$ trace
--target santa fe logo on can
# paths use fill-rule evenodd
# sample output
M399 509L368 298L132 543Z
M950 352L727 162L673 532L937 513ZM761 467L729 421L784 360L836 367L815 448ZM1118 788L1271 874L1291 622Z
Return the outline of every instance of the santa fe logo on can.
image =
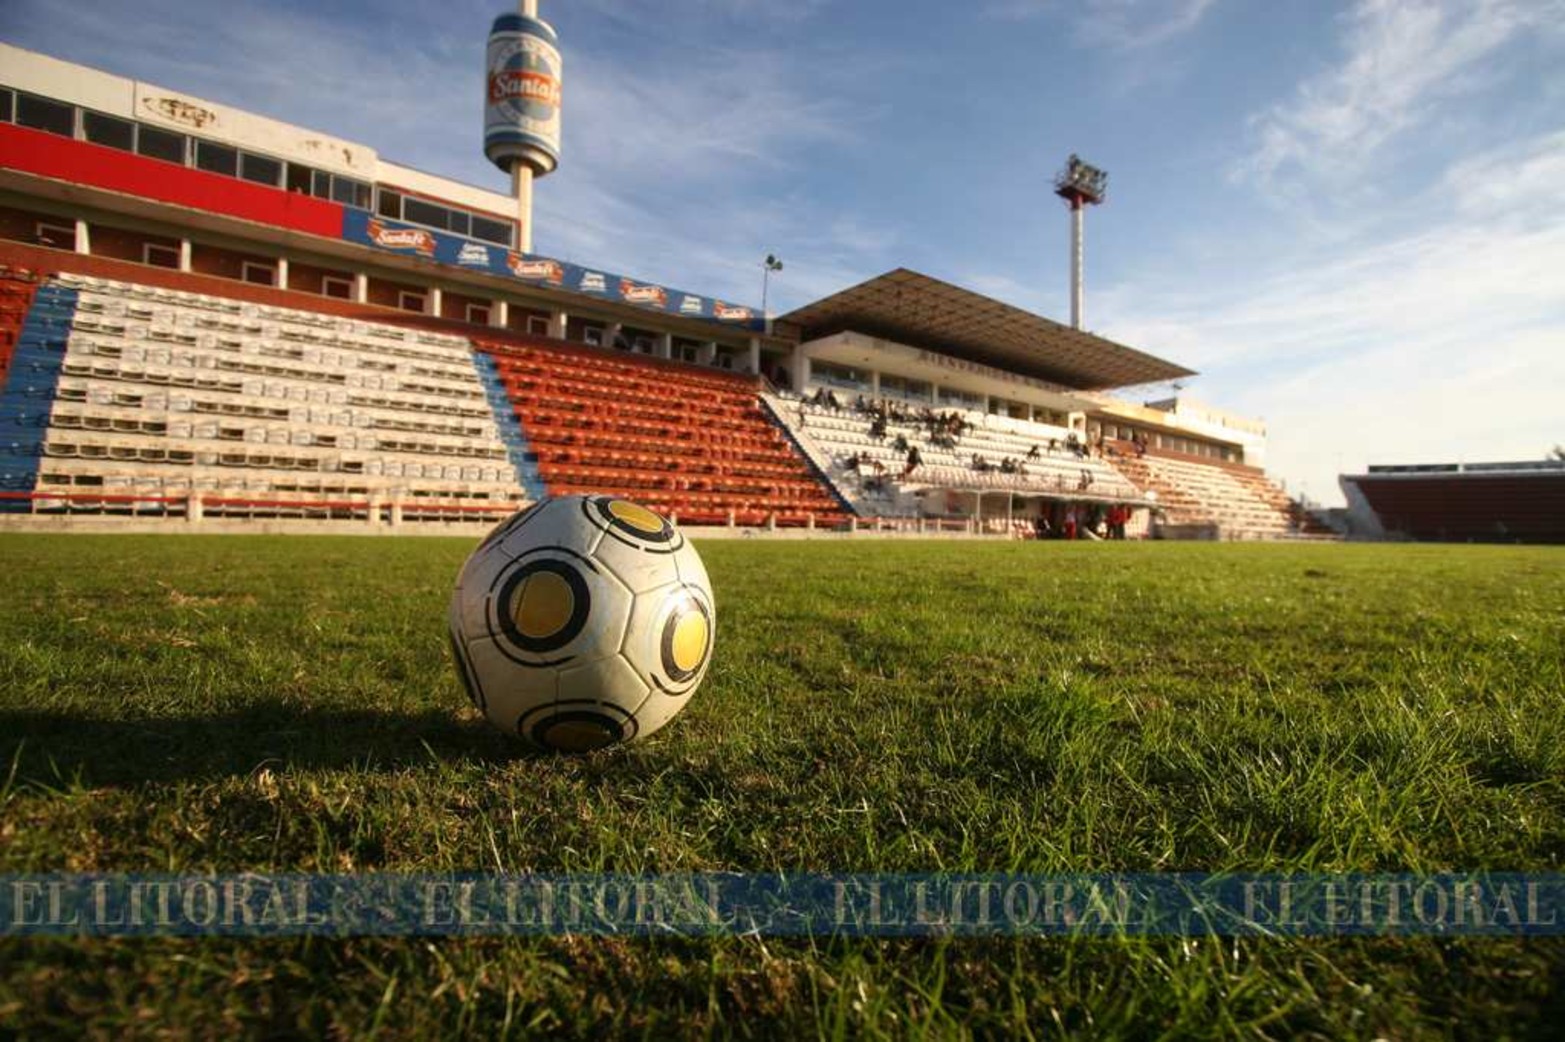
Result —
M526 142L557 161L560 145L561 86L561 56L556 46L541 34L546 30L542 23L516 18L519 28L496 29L488 40L485 121L486 146Z

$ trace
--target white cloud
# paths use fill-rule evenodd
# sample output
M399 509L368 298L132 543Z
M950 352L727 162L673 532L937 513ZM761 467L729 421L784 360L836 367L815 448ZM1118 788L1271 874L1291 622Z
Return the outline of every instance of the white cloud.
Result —
M1076 42L1085 46L1122 50L1134 50L1162 44L1194 28L1214 4L1216 0L1087 0L1083 3L1064 4L1054 0L993 0L984 10L989 17L1008 20L1026 20L1042 16L1061 15L1070 18Z
M1339 187L1369 172L1385 147L1442 115L1451 102L1491 84L1501 72L1491 63L1500 51L1534 29L1557 29L1565 15L1565 6L1553 0L1480 0L1476 3L1441 0L1361 0L1344 19L1342 60L1301 84L1293 96L1252 119L1253 145L1233 171L1234 178L1268 186L1291 179L1331 181Z
M1287 272L1261 280L1158 292L1123 284L1099 296L1098 311L1114 316L1105 334L1202 368L1198 396L1267 420L1271 439L1268 467L1318 499L1338 501L1335 474L1371 463L1536 456L1560 438L1561 395L1565 387L1565 132L1556 131L1459 160L1405 207L1413 230L1381 240L1379 228L1350 222L1329 250L1303 247L1282 258Z

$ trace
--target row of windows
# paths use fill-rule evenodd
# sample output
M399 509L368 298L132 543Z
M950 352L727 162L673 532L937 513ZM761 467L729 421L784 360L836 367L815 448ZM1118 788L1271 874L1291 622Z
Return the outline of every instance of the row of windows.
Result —
M457 234L506 246L511 245L511 225L506 222L400 193L383 187L379 189L376 210L382 216L452 232Z
M811 360L811 377L818 382L855 390L868 390L871 385L868 373L849 367ZM882 374L879 383L880 394L885 397L925 403L930 401L932 386L928 381ZM985 405L984 396L941 385L937 390L939 404L983 412ZM996 398L990 400L989 409L991 413L1022 419L1029 419L1029 406ZM1067 418L1062 414L1040 409L1035 411L1038 422L1053 423L1064 427Z
M1146 432L1128 425L1105 423L1101 426L1095 421L1088 426L1089 436L1095 436L1101 431L1102 437L1127 441L1134 440L1138 435L1146 439L1147 443L1153 447L1206 458L1235 462L1241 459L1236 449L1207 442L1156 432Z
M363 210L373 210L384 216L506 246L512 245L512 227L507 221L432 202L383 187L377 191L367 183L300 164L194 137L23 92L0 87L0 120L214 173L320 198Z

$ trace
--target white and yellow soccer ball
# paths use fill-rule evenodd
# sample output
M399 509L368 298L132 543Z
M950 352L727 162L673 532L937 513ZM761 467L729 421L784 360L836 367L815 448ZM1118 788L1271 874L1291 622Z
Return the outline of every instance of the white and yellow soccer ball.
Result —
M651 735L679 713L707 674L715 638L715 606L708 577L699 556L680 531L661 516L633 502L609 496L568 495L541 500L498 525L471 554L460 573L450 607L449 624L453 652L468 696L493 725L545 749L582 752Z

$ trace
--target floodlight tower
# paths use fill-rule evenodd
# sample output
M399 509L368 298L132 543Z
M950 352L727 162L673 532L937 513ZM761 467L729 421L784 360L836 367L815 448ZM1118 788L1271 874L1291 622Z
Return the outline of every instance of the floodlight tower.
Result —
M519 0L518 11L496 17L487 43L484 148L486 156L512 178L512 193L516 200L518 222L517 251L525 253L532 249L532 191L534 178L544 176L556 169L560 153L561 58L555 29L537 17L537 0Z
M1083 329L1084 315L1083 262L1084 214L1085 206L1101 204L1106 196L1107 173L1083 161L1077 155L1071 154L1064 170L1055 179L1055 193L1069 204L1071 211L1071 324L1074 329Z

